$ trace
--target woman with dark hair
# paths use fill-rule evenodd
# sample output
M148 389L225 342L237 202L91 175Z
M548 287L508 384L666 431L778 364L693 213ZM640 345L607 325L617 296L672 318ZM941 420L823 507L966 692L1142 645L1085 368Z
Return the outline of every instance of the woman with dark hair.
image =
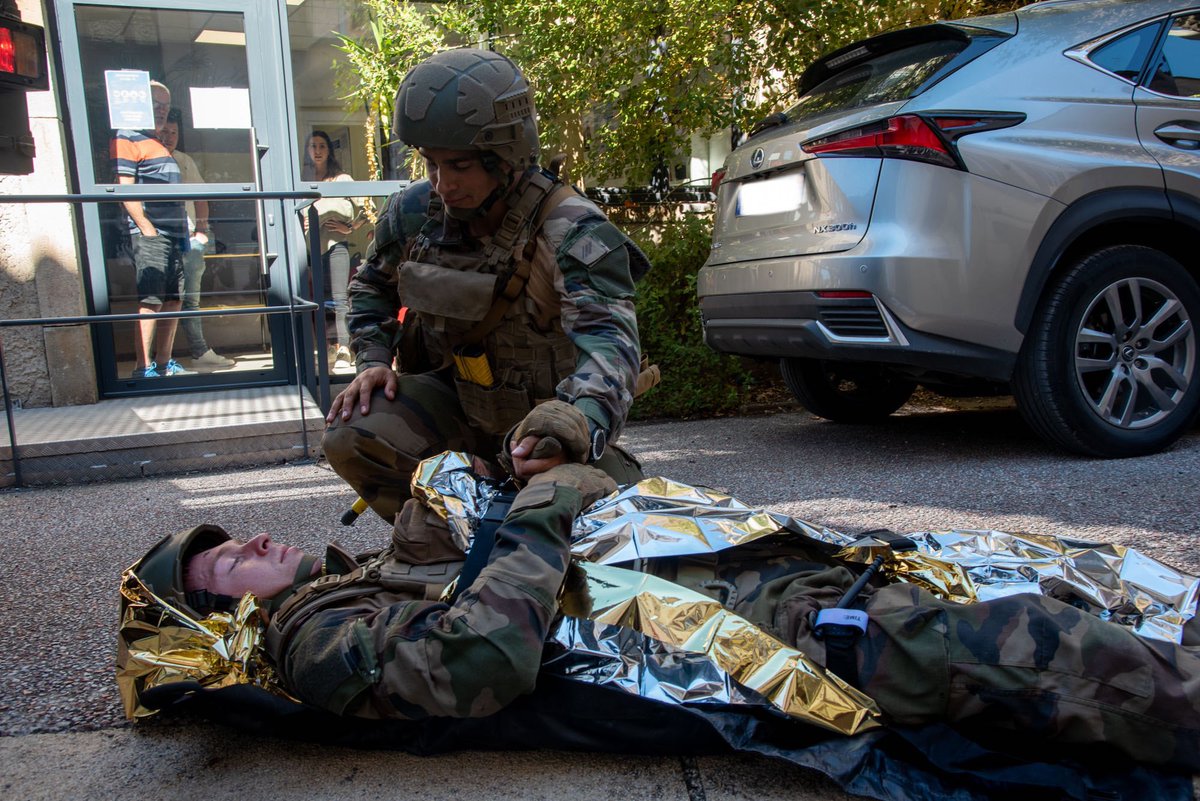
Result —
M354 199L345 197L328 197L315 203L319 215L321 244L325 274L334 303L336 323L337 345L331 356L332 368L336 370L349 370L353 368L353 357L349 349L350 339L346 323L347 305L347 290L350 274L350 257L347 237L362 224L359 207ZM315 129L308 138L305 149L301 177L305 181L352 181L354 177L344 172L336 157L333 141L325 131Z

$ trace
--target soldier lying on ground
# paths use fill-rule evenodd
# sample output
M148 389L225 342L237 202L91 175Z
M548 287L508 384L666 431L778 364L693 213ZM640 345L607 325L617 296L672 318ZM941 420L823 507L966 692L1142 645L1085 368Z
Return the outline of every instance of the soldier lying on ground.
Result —
M535 686L545 640L568 565L572 521L584 507L615 488L610 478L593 468L570 462L533 477L517 495L479 576L450 603L438 599L464 562L443 521L417 499L409 499L399 515L390 548L363 564L332 547L323 563L261 535L243 543L208 525L164 539L135 569L139 577L158 597L198 614L231 607L245 591L257 595L269 617L266 646L286 688L301 700L339 715L372 718L477 717L491 715ZM910 583L864 588L855 607L866 611L866 632L844 647L814 631L813 612L834 607L854 581L854 574L814 548L812 553L765 554L722 564L716 579L734 588L732 610L857 686L879 705L887 722L912 726L934 721L1007 729L1061 744L1106 744L1141 762L1200 773L1200 662L1194 648L1145 639L1053 598L1026 594L966 605L940 600Z

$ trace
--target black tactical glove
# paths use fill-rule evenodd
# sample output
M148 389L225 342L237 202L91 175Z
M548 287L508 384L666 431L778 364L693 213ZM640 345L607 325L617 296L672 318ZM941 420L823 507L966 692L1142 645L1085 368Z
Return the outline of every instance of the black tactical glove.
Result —
M618 490L614 480L602 471L589 465L566 463L534 476L529 481L526 487L533 487L539 484L552 483L562 486L570 486L578 490L583 495L582 509L586 509L599 500Z

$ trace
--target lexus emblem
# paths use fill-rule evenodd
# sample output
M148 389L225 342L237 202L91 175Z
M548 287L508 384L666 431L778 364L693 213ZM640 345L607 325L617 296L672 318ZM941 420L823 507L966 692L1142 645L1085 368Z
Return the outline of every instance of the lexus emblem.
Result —
M762 148L757 148L752 154L750 160L750 164L752 168L756 169L762 166L765 156L765 154Z

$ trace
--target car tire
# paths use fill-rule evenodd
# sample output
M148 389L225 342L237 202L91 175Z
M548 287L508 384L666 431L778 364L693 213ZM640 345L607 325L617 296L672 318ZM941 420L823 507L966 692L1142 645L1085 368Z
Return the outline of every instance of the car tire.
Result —
M872 365L833 362L799 358L782 358L780 366L781 374L787 386L799 403L816 416L842 423L873 423L884 419L904 405L916 388L916 383Z
M1200 407L1200 338L1200 287L1181 264L1163 252L1145 246L1121 245L1102 249L1074 263L1051 286L1035 314L1019 357L1012 387L1019 410L1033 429L1045 438L1075 453L1110 458L1138 456L1157 452L1173 443L1191 426Z

